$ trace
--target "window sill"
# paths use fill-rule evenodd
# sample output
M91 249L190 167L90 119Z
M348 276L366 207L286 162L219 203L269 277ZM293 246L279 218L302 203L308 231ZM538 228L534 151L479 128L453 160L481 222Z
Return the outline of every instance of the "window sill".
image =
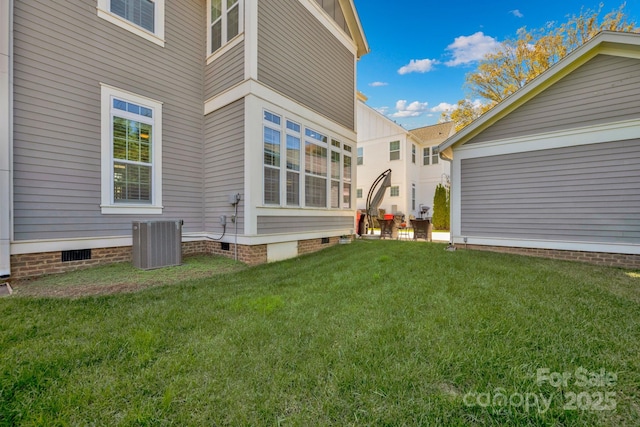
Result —
M97 11L97 16L137 35L162 47L165 45L164 34L154 34L108 11L98 8Z
M150 206L128 205L101 205L101 213L104 214L137 215L159 215L163 213L163 206Z
M240 43L244 40L244 32L237 35L223 46L214 52L208 55L206 59L206 64L209 65L217 59L224 55L227 52Z

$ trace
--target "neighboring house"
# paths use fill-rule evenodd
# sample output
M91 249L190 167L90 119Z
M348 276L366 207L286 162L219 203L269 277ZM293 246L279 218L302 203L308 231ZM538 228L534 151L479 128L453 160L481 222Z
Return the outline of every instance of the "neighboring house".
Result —
M49 0L0 1L0 274L2 278L61 271L85 263L131 259L132 221L183 220L183 252L222 253L252 264L280 259L323 248L323 243L335 243L340 235L354 233L355 200L356 102L355 74L357 59L369 50L352 0ZM66 251L92 249L91 260L60 262ZM230 201L235 194L241 195L236 211Z
M495 247L507 250L640 266L640 133L640 34L603 32L559 62L546 72L442 144L441 155L452 160L451 235L454 243Z
M422 216L428 208L432 208L436 185L448 183L450 167L449 163L439 158L437 150L438 145L451 135L454 129L452 123L447 123L424 127L409 131L365 104L365 98L361 95L358 103L357 196L357 208L365 211L367 195L376 178L387 169L391 169L392 183L379 207L387 213L402 213L408 218L412 215L417 218ZM432 210L426 215L431 216Z

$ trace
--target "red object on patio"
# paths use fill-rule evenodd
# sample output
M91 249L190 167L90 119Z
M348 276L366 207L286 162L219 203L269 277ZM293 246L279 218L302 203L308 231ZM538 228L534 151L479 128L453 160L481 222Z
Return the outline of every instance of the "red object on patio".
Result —
M394 215L392 214L384 214L384 219L389 220L394 219Z

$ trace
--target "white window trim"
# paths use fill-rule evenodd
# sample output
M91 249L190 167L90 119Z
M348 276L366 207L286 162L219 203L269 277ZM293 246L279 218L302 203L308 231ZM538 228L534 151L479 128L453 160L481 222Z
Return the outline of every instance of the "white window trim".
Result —
M262 133L265 127L277 130L281 133L280 140L280 164L278 168L280 172L280 204L268 204L264 202L264 171L262 171L261 182L261 192L262 208L269 208L293 210L318 210L338 212L353 210L354 200L354 178L355 170L353 151L356 145L350 142L344 142L342 138L324 128L316 126L310 122L272 107L261 107L262 119L259 125ZM294 172L298 173L299 182L298 205L287 205L286 178L287 168L286 134L294 134L300 138L300 169ZM306 172L306 152L305 147L307 141L326 149L327 153L326 164L327 176L322 176ZM306 193L305 180L308 175L325 179L326 183L325 190L326 203L324 207L306 205ZM331 178L331 151L339 153L341 157L339 167L340 179ZM339 207L331 207L331 181L339 182ZM351 180L346 180L344 174L344 161L346 155L351 158ZM279 117L281 121L279 126L263 119L266 111ZM343 198L344 184L351 184L349 207L346 207ZM327 142L316 140L305 135L307 129L324 136ZM299 133L292 133L286 128L287 121L297 124L301 128ZM265 167L263 153L264 148L262 148L260 166ZM340 147L331 145L332 139L339 143ZM344 147L348 146L351 151Z
M158 45L164 48L165 40L165 0L152 0L156 5L154 16L155 20L154 24L155 30L155 34L115 14L110 11L110 0L97 0L97 16L106 20L141 37Z
M231 39L226 40L227 21L226 19L227 13L226 4L226 0L221 1L223 5L222 26L222 32L223 38L221 46L215 52L211 52L211 0L207 0L206 4L207 10L206 30L207 34L207 51L206 64L208 65L216 59L223 55L235 46L244 40L244 0L238 0L239 15L238 34Z
M101 83L101 208L102 214L146 214L155 215L162 214L163 207L162 202L162 103L158 101L126 91ZM113 200L113 163L111 106L113 97L115 97L153 109L152 164L152 204L145 205L120 203L116 204Z

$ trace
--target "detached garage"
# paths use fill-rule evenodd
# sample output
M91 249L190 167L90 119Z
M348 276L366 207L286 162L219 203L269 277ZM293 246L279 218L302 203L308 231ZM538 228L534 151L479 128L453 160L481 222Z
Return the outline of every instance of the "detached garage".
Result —
M451 236L453 244L557 257L588 260L614 265L640 266L640 34L603 32L477 120L440 145L441 156L452 162L451 217Z

